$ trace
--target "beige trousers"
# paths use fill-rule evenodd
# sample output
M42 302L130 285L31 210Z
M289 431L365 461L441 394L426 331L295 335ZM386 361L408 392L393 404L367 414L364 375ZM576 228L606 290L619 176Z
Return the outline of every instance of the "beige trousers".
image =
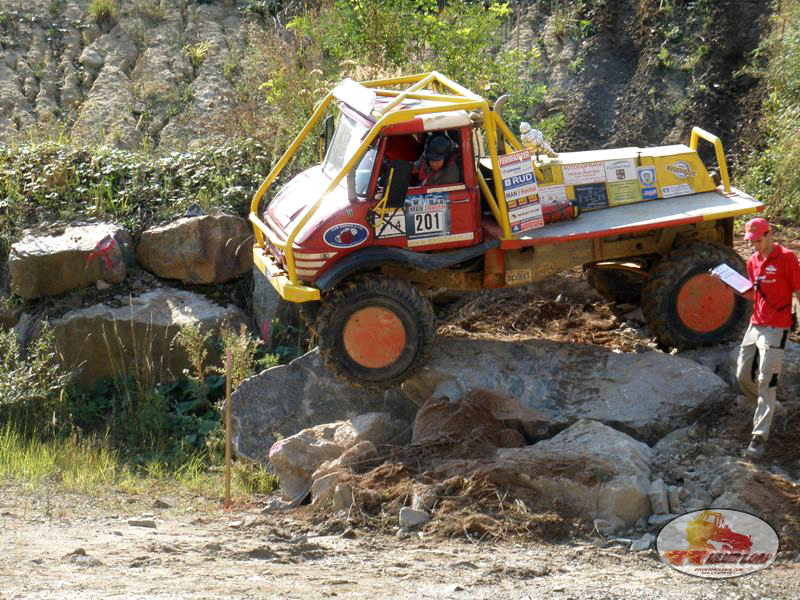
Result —
M769 437L772 421L778 407L776 396L777 384L788 336L788 329L754 325L750 324L741 345L737 363L737 377L741 390L749 400L757 403L753 421L752 435L759 435L766 441Z

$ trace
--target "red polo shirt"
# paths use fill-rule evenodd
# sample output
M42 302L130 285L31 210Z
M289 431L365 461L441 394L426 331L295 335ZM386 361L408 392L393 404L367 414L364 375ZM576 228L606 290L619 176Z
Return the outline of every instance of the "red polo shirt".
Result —
M751 324L783 328L789 328L791 324L791 311L792 293L800 288L800 265L795 254L776 243L770 255L762 260L758 252L754 252L748 261L747 266L750 281L758 284L758 289L754 293L754 309Z

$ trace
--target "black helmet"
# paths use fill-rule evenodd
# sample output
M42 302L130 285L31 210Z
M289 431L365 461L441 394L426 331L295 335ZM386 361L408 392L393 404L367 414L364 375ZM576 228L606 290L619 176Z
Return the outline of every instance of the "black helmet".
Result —
M425 147L425 158L429 161L445 160L449 156L452 151L453 145L449 137L443 134L433 134L428 140Z

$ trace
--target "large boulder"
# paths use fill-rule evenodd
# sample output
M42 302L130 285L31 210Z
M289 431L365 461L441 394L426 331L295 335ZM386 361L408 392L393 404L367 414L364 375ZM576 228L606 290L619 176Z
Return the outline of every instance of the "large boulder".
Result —
M72 225L54 230L50 233L27 231L19 241L12 245L9 256L9 269L11 277L11 288L14 293L25 298L32 299L55 295L102 280L111 283L119 283L125 279L127 272L127 262L133 258L132 239L128 231L116 225L105 223Z
M173 341L181 326L195 325L202 331L218 331L223 325L237 329L246 317L234 306L222 307L195 293L164 287L130 298L119 298L119 305L114 306L99 304L85 309L73 310L51 324L55 335L57 349L66 368L79 369L79 382L87 387L100 378L134 375L138 380L156 382L172 379L190 366L186 352ZM213 347L209 346L209 363L218 359Z
M403 388L409 390L424 390L434 396L445 395L453 401L477 388L488 389L542 413L558 427L564 427L582 418L603 422L648 441L654 441L691 419L694 411L705 402L732 393L727 384L707 368L694 361L657 352L628 354L593 346L536 340L515 343L453 338L439 338L427 367ZM419 383L427 378L437 383L430 392L432 386Z
M242 382L233 393L231 405L233 421L233 443L237 455L266 463L269 448L278 438L291 436L301 430L325 423L349 419L365 413L380 411L391 414L393 418L410 424L417 408L399 389L380 391L369 391L338 380L325 369L316 349L286 365L271 368Z
M517 497L530 498L543 508L556 502L565 505L572 513L587 519L603 519L614 529L633 526L637 520L650 514L650 504L647 493L652 451L648 446L615 429L594 421L580 420L556 436L531 446L498 449L494 456L480 459L446 461L434 470L434 476L441 477L479 473L496 485L513 491Z
M136 250L138 260L148 270L162 278L176 279L189 284L209 284L226 282L247 272L252 266L252 232L246 221L239 217L227 215L205 216L181 218L168 224L151 228L143 232Z
M739 387L736 378L737 359L739 352L739 342L682 352L681 356L691 359L707 367L725 381L734 391L739 392ZM788 340L786 347L781 373L778 379L778 394L780 398L791 400L800 397L800 344Z

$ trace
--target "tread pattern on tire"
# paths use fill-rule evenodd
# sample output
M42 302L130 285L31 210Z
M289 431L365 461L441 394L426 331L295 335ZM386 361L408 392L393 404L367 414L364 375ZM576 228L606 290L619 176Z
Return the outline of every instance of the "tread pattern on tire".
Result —
M407 282L374 274L358 276L343 283L326 295L319 309L313 330L317 340L321 357L325 365L337 378L366 389L385 389L399 384L423 366L430 356L436 333L436 318L432 305L422 293ZM390 298L401 303L411 312L418 327L415 355L410 365L399 374L382 381L366 381L355 376L337 354L336 350L330 343L330 336L336 334L331 329L331 324L337 311L359 298L371 296Z
M681 349L686 349L702 345L721 342L740 334L746 324L748 302L739 296L735 296L734 315L723 327L712 335L706 334L692 336L687 332L682 331L679 325L673 322L671 305L674 285L681 279L692 271L699 272L725 262L741 273L746 273L746 265L743 259L732 249L716 243L704 241L694 241L674 248L655 265L642 291L642 310L651 332L666 346Z

